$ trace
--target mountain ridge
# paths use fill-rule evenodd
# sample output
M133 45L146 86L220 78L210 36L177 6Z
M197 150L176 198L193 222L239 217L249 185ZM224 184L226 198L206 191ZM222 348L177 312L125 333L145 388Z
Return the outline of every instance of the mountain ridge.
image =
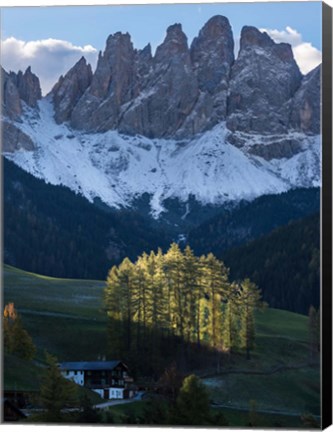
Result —
M3 99L3 151L5 156L30 173L53 184L65 184L91 201L97 198L114 208L128 207L143 194L150 195L151 214L157 218L167 211L163 203L171 197L187 203L192 195L203 204L220 204L252 198L269 193L280 193L296 187L316 187L320 185L320 66L303 78L294 59L290 45L273 41L268 35L251 26L242 29L238 58L234 57L234 41L231 26L226 16L213 16L203 27L189 47L180 23L170 26L163 41L152 56L150 44L140 51L134 48L129 34L118 32L108 37L104 53L100 52L95 72L82 57L56 84L46 97L41 98L39 81L29 67L24 74L2 71Z

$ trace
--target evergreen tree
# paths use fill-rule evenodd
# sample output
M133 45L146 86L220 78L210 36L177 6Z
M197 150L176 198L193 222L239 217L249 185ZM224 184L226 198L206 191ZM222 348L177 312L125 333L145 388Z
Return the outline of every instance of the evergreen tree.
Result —
M46 353L46 360L48 367L43 379L40 390L40 396L42 404L46 411L43 416L43 420L50 422L58 422L62 420L62 416L61 411L68 405L77 405L77 400L76 387L74 383L65 379L61 374L60 370L59 370L56 358Z
M222 332L222 337L223 347L224 351L231 353L233 349L237 349L240 345L239 329L240 325L239 309L240 307L238 297L238 289L237 285L233 283L234 284L230 284L230 289L228 295L227 301L224 303L222 317L223 315Z
M187 342L198 342L200 345L200 309L199 311L200 304L201 288L200 290L201 270L200 262L194 255L192 249L187 245L184 252L184 284L185 306L184 317L185 315L185 330Z
M109 320L108 325L108 342L111 355L117 358L122 358L126 352L125 339L125 332L122 313L122 301L121 297L122 293L122 289L120 283L118 267L113 266L108 275L106 286L104 293L104 300Z
M196 426L208 424L210 423L210 406L208 394L205 387L199 379L194 375L190 375L184 379L183 384L180 390L176 403L176 407L173 415L175 424L184 425L191 425Z
M224 264L220 261L212 254L208 254L203 260L204 265L203 270L203 288L205 293L205 297L207 301L206 308L206 319L207 337L210 345L216 353L216 362L217 372L220 369L221 355L223 348L223 338L222 302L226 300L229 289L228 275L228 271Z
M147 271L148 264L147 263L148 256L144 253L137 261L132 270L132 286L131 290L132 318L135 325L133 328L136 334L135 341L131 344L135 347L136 355L140 355L140 353L147 351L147 347L149 344L147 339L150 335L148 334L149 316L149 295L152 287L151 286Z
M185 316L186 298L184 294L185 289L184 280L184 257L179 247L176 243L173 242L165 256L165 270L167 275L168 287L168 295L170 303L170 317L169 317L171 326L174 330L174 333L182 339L184 339L185 331Z
M241 328L240 330L241 346L246 352L246 358L250 360L250 351L254 348L255 338L255 325L254 312L256 308L262 306L261 299L261 295L259 290L257 286L248 279L246 279L240 283L239 288L239 299L241 307Z

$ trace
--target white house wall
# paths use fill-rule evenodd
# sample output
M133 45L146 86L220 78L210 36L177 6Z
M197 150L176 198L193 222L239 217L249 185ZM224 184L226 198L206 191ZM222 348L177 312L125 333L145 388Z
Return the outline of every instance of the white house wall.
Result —
M84 375L83 371L66 371L61 374L67 379L71 380L77 384L83 386L84 384Z
M92 389L94 388L90 389L97 393L103 398L112 399L124 399L124 394L123 389L116 388L96 389Z
M123 399L124 397L123 392L124 394L124 389L118 388L110 388L109 391L109 399Z

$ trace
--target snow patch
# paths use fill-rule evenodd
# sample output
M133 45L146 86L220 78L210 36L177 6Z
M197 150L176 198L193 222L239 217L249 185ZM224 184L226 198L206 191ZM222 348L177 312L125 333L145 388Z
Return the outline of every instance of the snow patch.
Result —
M267 161L246 151L255 143L269 141L269 137L249 135L245 137L246 145L240 149L227 142L228 131L224 122L210 130L190 140L152 139L141 136L127 136L114 131L102 133L85 133L73 130L66 123L58 125L54 120L52 101L48 97L39 101L39 117L34 110L26 109L24 122L14 124L30 137L36 145L36 151L19 150L14 153L6 153L5 156L33 175L55 185L64 185L92 201L98 197L109 206L117 208L129 207L134 199L147 192L151 197L150 203L152 216L158 219L166 210L162 202L168 198L177 198L187 204L190 194L203 204L221 204L228 201L250 199L269 193L280 193L297 186L320 186L320 156L321 148L320 137L308 137L295 133L291 138L302 139L304 143L303 150L291 158ZM187 205L183 218L187 216L189 209Z

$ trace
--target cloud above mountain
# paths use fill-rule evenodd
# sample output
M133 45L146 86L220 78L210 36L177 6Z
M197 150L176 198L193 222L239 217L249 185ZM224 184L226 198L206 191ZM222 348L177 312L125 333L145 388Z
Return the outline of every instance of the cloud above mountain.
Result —
M299 66L302 73L305 74L309 72L321 63L322 59L322 53L309 42L304 42L301 34L296 30L288 26L284 30L270 29L261 28L260 31L265 32L276 42L280 43L282 42L289 43L292 47L295 59Z
M65 73L83 56L86 58L87 62L91 64L94 70L97 60L98 51L92 45L77 46L67 41L55 39L47 39L32 41L24 41L11 37L2 41L2 66L8 71L12 70L16 72L20 70L24 71L30 65L32 70L40 79L43 95L50 91L61 75Z

